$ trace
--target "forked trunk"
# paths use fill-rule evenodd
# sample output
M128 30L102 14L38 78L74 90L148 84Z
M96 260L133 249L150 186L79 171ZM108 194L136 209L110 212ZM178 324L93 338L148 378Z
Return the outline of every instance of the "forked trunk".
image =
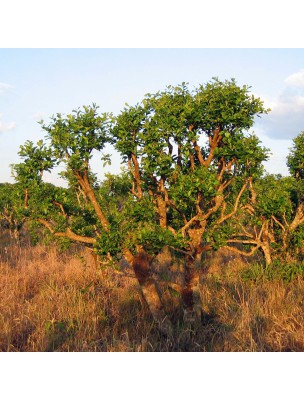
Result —
M173 332L173 327L171 322L165 313L163 305L161 301L158 289L156 283L151 274L151 271L149 265L150 264L148 255L143 251L134 257L133 256L132 264L134 271L142 290L143 295L147 303L154 320L157 324L161 332L167 336L172 336Z
M199 286L199 271L198 267L201 260L201 255L197 255L197 257L186 256L186 258L184 288L182 292L182 297L184 305L184 316L185 322L189 323L193 323L197 321L200 321L202 313L201 300Z

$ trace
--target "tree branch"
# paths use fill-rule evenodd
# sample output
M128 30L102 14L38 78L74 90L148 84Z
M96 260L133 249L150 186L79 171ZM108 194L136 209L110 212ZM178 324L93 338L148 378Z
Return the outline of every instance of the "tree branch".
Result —
M228 246L223 246L223 248L225 248L238 254L243 255L247 257L251 256L257 251L260 246L257 245L257 246L253 248L250 252L246 252L238 249L234 247Z
M273 221L274 221L280 226L284 233L286 230L283 224L279 221L278 221L276 217L273 216L271 217Z
M243 185L236 199L234 206L233 211L226 215L220 218L215 225L216 226L217 226L234 215L237 212L240 200L242 195L247 187L248 183L248 181L246 181Z
M37 222L38 222L45 226L54 236L59 237L63 237L76 241L83 243L92 244L96 243L96 239L94 238L81 236L76 234L69 229L71 228L67 228L65 232L55 232L55 231L50 222L47 221L42 219L38 219Z

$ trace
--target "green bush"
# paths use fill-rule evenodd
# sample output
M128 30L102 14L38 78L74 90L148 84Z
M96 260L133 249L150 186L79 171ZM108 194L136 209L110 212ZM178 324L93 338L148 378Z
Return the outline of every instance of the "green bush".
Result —
M261 264L254 264L249 268L243 271L241 275L242 279L246 281L252 281L256 282L262 280L272 281L277 280L282 280L287 283L298 277L304 278L304 263L283 263L279 261L276 261L270 265L265 267Z

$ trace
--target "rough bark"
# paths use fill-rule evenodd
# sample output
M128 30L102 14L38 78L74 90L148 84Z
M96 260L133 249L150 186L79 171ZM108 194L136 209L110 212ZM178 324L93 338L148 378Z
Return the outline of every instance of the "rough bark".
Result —
M272 254L271 243L275 243L275 238L269 227L269 223L267 222L263 231L261 241L261 248L263 252L266 264L266 265L270 265L272 262Z
M298 207L294 218L292 222L288 228L289 232L293 232L298 226L304 223L304 203L301 203Z
M80 186L89 200L94 209L99 220L105 231L109 231L109 223L99 204L97 200L94 192L90 184L88 177L88 172L87 171L81 175L80 173L76 173L75 176L77 179Z
M272 263L271 250L269 243L265 241L261 246L261 248L263 252L265 260L267 266L271 264Z
M165 313L163 305L161 301L158 289L155 281L152 276L150 268L150 261L148 255L144 251L140 251L138 255L134 256L132 260L132 266L136 277L139 283L142 290L143 295L147 303L154 320L157 324L161 332L167 336L172 336L173 332L173 327L171 322Z
M190 323L200 321L202 313L201 299L200 295L199 282L199 264L201 260L201 255L197 255L196 257L192 257L187 255L186 258L184 281L184 287L182 292L182 296L184 307L184 318L185 322Z
M166 202L163 198L162 195L158 195L156 199L157 205L157 209L159 216L159 223L162 228L166 228L167 226L167 215L166 206Z
M107 220L107 219L102 211L96 198L95 194L88 181L85 181L85 183L83 187L84 190L86 195L90 201L93 207L100 222L105 230L108 231L109 229L109 224Z

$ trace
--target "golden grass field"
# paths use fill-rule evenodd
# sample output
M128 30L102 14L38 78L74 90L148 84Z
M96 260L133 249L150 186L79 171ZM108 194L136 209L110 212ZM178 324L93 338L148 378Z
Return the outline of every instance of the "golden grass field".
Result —
M239 261L233 260L223 266L214 267L203 279L201 290L204 307L209 316L198 326L190 328L183 326L182 319L177 310L180 302L179 295L164 288L163 296L168 314L175 324L176 330L173 338L164 338L156 328L134 278L120 275L111 270L104 270L97 268L89 251L77 249L61 252L53 246L18 244L11 243L7 246L1 245L0 258L0 352L34 352L57 351L71 352L122 351L215 351L219 352L270 351L304 351L304 285L303 278L297 277L287 284L281 280L252 282L242 279L241 272L246 266Z

